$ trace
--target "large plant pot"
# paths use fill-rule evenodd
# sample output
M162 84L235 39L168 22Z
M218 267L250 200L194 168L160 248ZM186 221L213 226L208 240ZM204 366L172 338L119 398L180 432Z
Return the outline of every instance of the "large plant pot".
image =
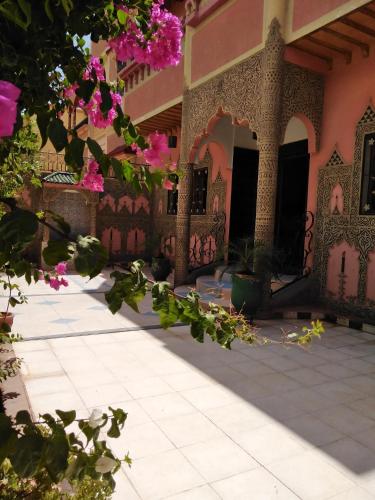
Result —
M5 331L10 331L13 323L13 319L14 317L13 313L9 312L8 313L4 312L0 312L0 330L2 330L3 329L3 325L6 324L9 328L4 329L7 330Z
M261 304L262 300L262 281L256 276L237 274L232 274L232 284L231 301L236 310L252 317L254 316Z
M165 281L170 273L171 271L171 264L168 258L163 257L161 258L154 258L156 257L152 258L151 273L155 280L158 281Z

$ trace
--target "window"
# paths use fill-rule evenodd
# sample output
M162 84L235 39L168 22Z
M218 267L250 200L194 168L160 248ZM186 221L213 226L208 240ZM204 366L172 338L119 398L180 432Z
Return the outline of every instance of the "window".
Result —
M364 215L375 215L375 133L370 133L365 135L364 142L362 173L362 189L361 198L360 213Z
M207 186L208 180L208 168L200 168L193 171L193 191L192 206L191 213L193 214L202 215L206 213Z

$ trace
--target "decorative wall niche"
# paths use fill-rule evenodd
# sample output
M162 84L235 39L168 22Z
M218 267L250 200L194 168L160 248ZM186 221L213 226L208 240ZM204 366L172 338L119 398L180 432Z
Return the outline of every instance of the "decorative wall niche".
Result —
M142 229L138 228L133 228L128 232L127 237L126 249L128 254L135 255L142 254L145 250L145 233Z
M337 183L333 188L331 192L331 196L329 204L329 211L331 215L342 215L344 211L344 196L342 187L340 183Z
M121 232L117 229L112 227L108 227L103 230L101 238L102 243L105 247L110 255L115 255L120 253L122 245L121 244Z
M352 297L357 297L358 291L359 268L360 264L359 260L360 252L347 242L344 241L329 248L329 254L327 266L327 291L337 299L346 300Z

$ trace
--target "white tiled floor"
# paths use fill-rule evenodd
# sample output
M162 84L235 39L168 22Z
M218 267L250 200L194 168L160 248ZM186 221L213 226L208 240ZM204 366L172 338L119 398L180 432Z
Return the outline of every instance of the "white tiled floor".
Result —
M130 413L122 437L110 443L119 455L129 452L133 459L132 469L124 468L118 475L118 486L115 498L130 500L243 500L326 500L368 500L375 497L375 337L345 328L329 326L322 339L305 351L297 348L288 349L276 346L253 347L237 343L231 353L210 342L202 345L194 342L185 326L166 331L159 329L145 330L141 328L158 322L146 304L140 317L125 308L116 316L111 316L103 306L103 293L85 293L85 289L106 288L105 275L87 285L77 277L71 277L71 295L66 291L57 294L38 285L31 289L31 299L15 317L14 330L27 338L40 338L15 344L16 351L24 360L22 371L34 413L76 408L81 416L88 415L93 407L118 406ZM274 335L279 327L293 329L293 323L289 322L264 322L264 333ZM104 329L117 329L116 333L74 336L75 332L91 332ZM137 331L124 331L125 327L139 325ZM58 338L58 334L70 334L65 338ZM306 323L297 321L297 327Z

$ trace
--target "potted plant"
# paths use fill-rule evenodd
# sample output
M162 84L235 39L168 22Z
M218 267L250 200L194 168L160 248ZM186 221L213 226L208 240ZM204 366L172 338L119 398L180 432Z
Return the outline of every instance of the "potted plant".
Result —
M149 240L149 246L151 246L152 257L151 260L151 273L153 277L156 281L165 281L170 273L172 268L170 260L163 252L161 249L162 234L158 234ZM165 244L164 249L165 253L166 252L170 251L170 246Z
M232 284L231 301L236 310L253 317L262 303L263 289L266 276L272 271L273 263L272 252L263 245L259 244L255 244L251 238L245 238L234 244L230 244L229 249L229 253L234 259L234 265L232 275Z
M8 269L4 268L0 268L0 272L4 277L4 278L0 276L0 285L8 294L6 307L4 311L0 311L0 332L5 333L9 333L13 324L14 314L10 311L10 307L14 307L19 304L26 302L26 298L21 291L19 285L15 283L11 283L9 273L8 275Z

